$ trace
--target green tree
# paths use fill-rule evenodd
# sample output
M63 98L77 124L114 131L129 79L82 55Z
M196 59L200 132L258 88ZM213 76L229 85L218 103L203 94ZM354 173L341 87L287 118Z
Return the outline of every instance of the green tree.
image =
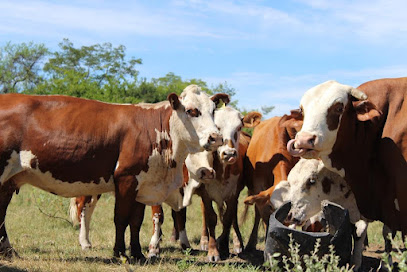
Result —
M113 47L111 43L99 44L77 48L68 39L64 39L59 45L61 51L55 51L44 67L44 71L48 76L47 80L37 88L34 92L40 94L62 94L114 102L137 102L135 98L131 96L134 92L134 88L136 87L138 72L135 65L142 64L141 59L131 58L126 58L125 47L121 45L117 47Z
M0 93L7 93L20 92L26 90L33 90L40 84L43 82L43 78L40 72L42 68L42 62L49 53L48 49L42 44L35 44L31 42L29 43L13 44L8 42L4 47L0 48Z

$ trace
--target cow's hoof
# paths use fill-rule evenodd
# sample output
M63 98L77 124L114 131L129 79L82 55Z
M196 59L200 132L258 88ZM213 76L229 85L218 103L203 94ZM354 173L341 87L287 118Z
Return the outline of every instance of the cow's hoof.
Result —
M149 252L147 256L148 259L159 258L160 256L159 252Z
M20 257L16 251L11 247L7 247L9 248L4 248L0 251L0 255L2 258L7 259L20 258Z
M208 255L208 261L211 262L216 262L220 261L220 256L218 255Z
M145 257L142 253L138 253L133 255L132 256L131 263L134 264L142 264L146 263L147 259Z
M160 254L160 248L155 247L151 246L150 245L149 251L147 256L149 259L154 258L158 258Z
M187 250L191 248L190 244L188 243L189 244L185 244L181 243L180 245L182 249L183 250Z
M89 250L93 247L92 246L91 244L83 244L85 245L81 245L82 250L85 251Z

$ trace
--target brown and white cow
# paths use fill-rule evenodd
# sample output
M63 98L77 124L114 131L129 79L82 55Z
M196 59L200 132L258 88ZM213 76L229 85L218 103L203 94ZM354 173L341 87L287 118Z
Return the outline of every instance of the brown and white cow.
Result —
M215 178L214 161L218 164L232 164L236 162L238 157L237 145L243 117L239 111L229 107L223 107L215 111L215 124L220 130L223 137L223 145L218 148L216 152L204 151L188 155L185 161L184 170L184 185L182 189L183 196L179 196L179 191L174 191L171 198L183 197L182 207L188 206L191 202L192 195L202 182L210 179L209 183L216 182ZM87 197L80 197L71 200L71 218L73 222L79 221L81 224L79 240L83 250L91 247L89 239L89 227L92 214L98 198L89 196ZM163 208L159 205L154 205L152 209L153 233L149 246L149 250L148 257L156 257L160 254L161 226L164 219ZM173 234L178 236L183 249L189 248L190 246L185 229L186 210L184 209L178 212L173 211L174 223L174 228L178 232ZM249 113L244 120L246 127L251 127L259 117L259 113ZM217 196L218 203L223 200Z
M188 171L188 181L183 189L185 206L190 205L192 194L195 192L201 197L202 201L203 228L201 240L201 248L208 251L208 257L209 261L218 261L220 258L218 247L224 257L229 254L228 244L231 225L233 225L235 232L235 250L240 252L243 247L243 241L237 223L237 199L239 194L242 189L242 164L249 140L248 136L239 132L243 124L247 127L252 126L252 122L256 122L252 116L256 116L258 120L258 113L250 113L242 120L243 116L235 109L228 107L223 107L215 112L215 123L222 133L224 144L219 147L217 151L211 152L204 151L199 153L191 154L186 158L186 164ZM178 212L173 210L174 228L172 240L179 238L182 249L190 248L190 245L185 228L186 218L186 207ZM217 216L212 207L212 201L217 202L222 220L223 229L222 234L216 242L215 229L217 220ZM150 246L149 256L156 256L159 252L159 240L160 228L153 230L155 231ZM157 227L162 224L162 220L158 220L153 217L153 221ZM226 203L227 209L224 211L224 203ZM158 243L153 245L153 241Z
M276 187L270 201L274 209L280 206L286 201L291 201L291 209L287 217L288 223L300 226L304 226L308 221L314 217L319 217L322 212L321 206L322 202L327 200L338 204L345 208L349 211L350 222L355 225L354 246L351 263L356 271L360 268L362 261L362 254L367 231L368 222L361 215L357 206L355 198L350 188L344 179L337 174L327 169L320 160L310 159L301 159L293 168L290 172L286 181L280 182Z
M350 186L354 194L360 211L363 216L372 220L380 220L392 230L402 230L405 235L407 228L407 199L404 195L407 191L407 162L407 123L403 121L407 116L407 107L405 103L405 98L407 94L407 78L384 79L367 82L356 88L333 81L329 81L316 86L308 90L301 99L301 107L304 117L303 125L295 140L289 142L288 149L291 154L308 158L321 158L327 168L340 174Z
M240 132L239 138L239 131L242 126L241 115L239 112L231 108L226 107L215 112L215 123L219 128L224 138L224 145L218 148L217 152L201 152L188 156L186 163L189 173L188 175L189 179L188 184L184 189L184 203L190 203L192 193L196 192L202 199L201 205L203 218L203 222L201 240L201 250L208 250L208 261L218 261L221 257L227 257L229 254L229 235L231 226L233 225L234 231L234 251L239 254L243 248L243 242L237 222L237 202L239 194L243 187L242 179L243 161L250 138L246 133ZM186 208L178 212L173 211L174 227L172 240L180 240L181 248L185 249L190 247L185 228L186 218ZM243 125L246 127L253 127L260 121L261 115L256 112L250 112L243 119ZM217 215L212 206L212 200L216 203L219 209L219 213L222 223L222 233L216 241L215 229L217 221ZM210 179L211 173L216 172L215 177L211 180L202 179L202 175L197 175L190 171L197 168L204 169L208 174L206 179ZM208 168L209 165L214 168Z
M256 204L255 211L255 223L245 250L255 250L258 238L258 228L261 216L265 224L268 224L269 217L272 212L269 203L270 197L278 183L283 180L286 180L289 172L299 159L289 154L286 147L288 141L294 138L296 134L300 129L302 124L302 116L296 111L292 111L290 115L285 115L281 117L274 117L261 122L255 128L246 155L244 174L249 196L245 200L245 204Z
M125 229L130 226L131 256L137 259L144 258L139 244L139 232L143 217L145 204L150 205L160 204L165 201L171 193L182 185L182 165L188 153L198 152L204 149L215 150L222 142L221 134L214 124L213 114L216 102L220 99L228 100L227 94L217 94L211 98L196 85L190 85L178 96L173 93L168 96L168 101L155 104L121 105L63 96L32 96L17 94L0 95L0 119L3 125L0 135L1 140L0 147L0 221L4 222L7 207L15 190L27 183L58 195L68 197L87 195L96 195L111 191L115 192L115 214L114 219L116 230L114 256L126 255L124 235ZM1 251L9 256L13 251L9 242L4 224L0 228ZM171 205L178 206L178 202Z

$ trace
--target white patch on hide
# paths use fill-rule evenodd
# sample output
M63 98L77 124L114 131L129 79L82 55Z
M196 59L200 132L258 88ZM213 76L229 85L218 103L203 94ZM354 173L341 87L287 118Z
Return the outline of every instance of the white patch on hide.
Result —
M155 213L153 216L153 218L154 232L149 245L150 249L153 248L155 249L159 245L160 239L161 224L159 220L159 214Z
M98 185L95 181L84 182L78 181L72 182L62 181L54 178L50 170L44 173L39 168L39 164L42 162L37 162L36 168L31 168L31 161L37 157L28 150L23 150L18 153L13 151L7 165L4 170L0 178L1 185L12 177L18 188L25 184L29 184L49 192L65 197L72 197L86 195L98 195L107 192L114 191L113 175L107 182L103 177L100 177Z
M147 172L141 171L139 175L135 175L138 181L137 194L136 200L149 206L159 205L165 201L170 195L174 191L181 187L183 179L182 173L181 162L176 161L178 167L170 168L165 158L159 153L157 149L154 149L148 160L148 165L149 167Z

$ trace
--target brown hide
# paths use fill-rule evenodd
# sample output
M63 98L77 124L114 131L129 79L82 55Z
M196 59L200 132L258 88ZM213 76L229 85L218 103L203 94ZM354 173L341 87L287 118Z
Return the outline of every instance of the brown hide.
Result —
M407 94L407 78L399 78L395 79L384 79L372 81L363 84L357 88L367 94L369 101L373 103L382 114L364 122L357 121L354 107L348 105L342 118L337 139L330 157L334 167L345 170L345 180L349 183L356 198L358 206L362 214L369 219L380 220L394 230L401 230L405 233L407 229L407 199L404 195L407 191L407 166L406 162L407 154L407 122L405 122L407 115L407 105L404 101ZM395 198L399 202L400 212L395 209Z
M127 174L137 175L142 170L146 171L148 167L147 162L156 141L156 127L161 131L169 131L168 121L172 112L172 107L153 109L145 109L137 106L109 104L95 101L63 96L29 96L17 94L0 95L0 119L4 125L0 133L1 143L0 173L3 171L11 151L29 150L37 157L30 164L44 172L50 171L53 177L62 181L72 183L76 181L98 183L101 176L107 181L113 173L120 154L123 162L120 166L121 170ZM171 143L160 143L160 151L166 148L171 148Z
M286 180L289 172L299 159L291 156L288 152L286 146L288 141L294 138L296 133L301 129L302 123L302 118L293 111L291 115L285 115L282 117L275 117L261 122L255 129L246 154L247 158L245 168L245 180L249 189L249 195L257 195L264 200L258 203L261 215L264 221L268 223L268 218L270 214L270 209L264 207L265 201L269 201L271 195L275 186L282 180Z

